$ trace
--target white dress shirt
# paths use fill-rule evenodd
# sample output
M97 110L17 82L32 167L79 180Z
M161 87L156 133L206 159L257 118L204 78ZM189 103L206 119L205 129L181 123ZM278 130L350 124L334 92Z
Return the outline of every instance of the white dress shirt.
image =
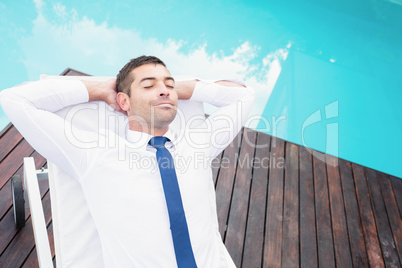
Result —
M148 145L151 135L127 129L125 138L111 131L87 132L75 127L73 133L84 134L90 140L104 140L96 146L83 146L70 135L66 134L71 124L53 113L65 107L88 101L88 93L83 83L79 81L46 80L31 83L15 88L8 89L2 92L0 102L5 113L25 138L38 152L77 179L81 185L101 240L105 267L177 267L165 198L155 153L156 149ZM205 120L193 119L179 129L169 129L165 136L172 140L165 145L173 156L194 255L198 267L234 267L233 262L224 260L227 253L219 233L215 198L211 167L211 162L235 137L245 122L254 100L253 89L241 87L226 87L210 82L199 81L196 85L191 100L206 102L221 107Z

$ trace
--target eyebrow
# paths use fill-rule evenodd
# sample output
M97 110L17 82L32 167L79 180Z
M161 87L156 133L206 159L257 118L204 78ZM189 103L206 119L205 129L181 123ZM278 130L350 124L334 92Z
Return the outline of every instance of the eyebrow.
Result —
M153 81L157 79L154 77L145 77L141 79L139 83L141 83L145 81L149 80ZM174 82L175 81L173 77L164 77L166 78L163 80L167 81L165 80L170 80Z

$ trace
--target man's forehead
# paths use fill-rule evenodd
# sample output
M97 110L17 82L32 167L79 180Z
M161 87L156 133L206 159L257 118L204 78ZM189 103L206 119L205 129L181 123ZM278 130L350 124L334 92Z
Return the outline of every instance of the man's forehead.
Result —
M145 79L145 80L158 79L173 79L171 76L170 72L164 66L160 64L146 64L133 69L130 73L131 77L132 75L133 82L140 83Z

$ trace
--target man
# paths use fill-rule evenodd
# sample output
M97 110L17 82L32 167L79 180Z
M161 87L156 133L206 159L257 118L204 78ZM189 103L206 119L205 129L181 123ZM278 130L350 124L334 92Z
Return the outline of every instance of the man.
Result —
M215 199L211 168L208 163L228 145L238 132L245 121L253 103L254 95L253 91L241 84L228 81L208 82L195 80L191 81L176 82L160 59L150 56L143 56L132 60L119 72L117 79L105 82L44 80L6 90L1 95L0 102L6 114L17 128L38 152L77 179L82 187L101 240L105 267L234 267L219 235ZM104 134L117 140L117 144L124 144L124 153L121 145L91 148L80 148L71 143L63 130L70 124L53 113L68 106L90 101L104 101L117 110L127 114L129 127L124 138L110 132ZM180 130L169 127L176 115L178 99L188 99L210 103L220 108L206 119L196 131L184 125L184 131L192 134L184 137L178 135ZM148 159L157 165L157 170L132 163L132 155L136 155L138 159ZM84 135L96 139L99 134L74 129ZM178 168L177 162L184 159L187 164L184 168ZM167 188L167 181L176 183L177 189ZM173 158L164 167L162 161ZM164 139L161 146L154 141ZM200 155L205 163L199 164ZM167 180L165 172L171 175ZM168 204L173 201L174 207Z

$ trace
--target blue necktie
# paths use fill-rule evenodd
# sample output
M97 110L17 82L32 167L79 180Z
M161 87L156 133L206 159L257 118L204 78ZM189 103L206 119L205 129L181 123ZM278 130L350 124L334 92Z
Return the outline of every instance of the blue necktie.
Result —
M160 136L156 136L150 139L149 144L157 149L156 156L161 176L170 222L170 227L172 235L177 264L179 268L186 268L197 267L191 245L188 229L182 202L180 191L174 166L173 158L170 153L165 147L166 141L170 141L168 138Z

